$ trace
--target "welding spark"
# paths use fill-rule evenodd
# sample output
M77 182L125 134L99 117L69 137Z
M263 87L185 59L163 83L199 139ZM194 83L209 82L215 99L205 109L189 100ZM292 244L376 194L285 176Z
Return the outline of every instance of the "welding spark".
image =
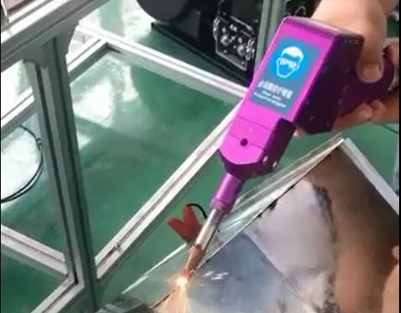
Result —
M178 280L176 284L180 284L165 300L156 307L160 313L191 313L192 311L190 308L189 300L188 296L187 291L188 280L184 277Z
M191 313L192 311L190 307L188 293L190 282L190 277L184 274L180 275L173 280L173 284L171 292L163 299L153 307L159 312L162 313Z
M180 276L176 281L176 286L181 289L186 289L189 283L189 282L188 278L184 276Z

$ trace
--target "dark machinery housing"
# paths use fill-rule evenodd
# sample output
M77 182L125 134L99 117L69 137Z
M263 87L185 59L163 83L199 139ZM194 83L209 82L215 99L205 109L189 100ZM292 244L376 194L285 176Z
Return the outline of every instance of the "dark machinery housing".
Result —
M263 2L263 0L146 0L137 0L142 8L159 22L154 23L154 28L175 39L207 58L233 75L241 82L248 83L252 77L255 64L257 41ZM286 15L311 16L319 0L287 0Z

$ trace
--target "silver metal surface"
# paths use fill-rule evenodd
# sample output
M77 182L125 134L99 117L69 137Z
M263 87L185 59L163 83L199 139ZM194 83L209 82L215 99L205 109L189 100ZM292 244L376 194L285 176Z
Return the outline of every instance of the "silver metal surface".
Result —
M60 209L66 240L66 248L65 257L70 271L77 285L83 284L88 300L88 309L93 312L100 308L100 304L93 248L82 175L73 108L67 66L65 57L66 49L64 38L57 37L43 46L41 52L45 57L46 65L42 66L34 63L27 63L27 69L31 79L32 89L34 94L37 113L41 131L41 137L43 142L45 159L49 176L49 184L53 189L54 198L56 207Z
M110 48L124 55L131 63L162 76L166 77L183 85L206 94L214 98L232 103L237 103L246 95L247 88L228 80L213 74L169 56L158 51L134 42L129 42L124 38L107 31L80 25L77 29L81 32L102 40L106 42Z
M200 269L193 283L182 302L172 300L175 306L161 307L160 313L172 313L171 307L180 312L183 303L188 305L186 312L197 313L244 313L262 312L281 313L313 313L354 312L381 313L381 302L384 284L396 263L392 256L392 248L399 244L399 217L396 206L389 202L395 195L388 186L382 185L381 179L371 167L361 166L365 160L349 140L339 144L333 144L334 150L326 149L320 156L316 154L314 166L308 165L296 175L303 175L275 201L271 203L271 189L267 188L264 195L269 201L263 201L263 187L252 192L248 199L258 197L261 201L248 201L247 209L253 213L245 216L241 222L231 223L230 231L222 230L219 239L223 242ZM124 294L138 297L153 304L157 292L151 290L169 288L168 280L183 264L186 253L176 253L174 257L151 271L135 284ZM288 172L284 181L294 182Z
M91 39L68 58L68 68L70 81L73 81L89 68L107 52L107 44L103 41L96 38ZM31 90L28 90L20 96L14 108L4 116L1 119L1 138L2 140L15 130L18 126L22 124L34 114L35 112L34 98Z
M45 273L45 274L53 276L59 279L66 279L68 272L65 262L64 255L60 252L52 249L7 227L1 224L1 252L22 263L35 268Z
M48 1L36 9L31 11L22 18L9 26L9 28L1 33L1 71L3 71L16 62L27 57L33 50L38 48L53 38L59 35L67 29L75 24L86 15L108 1L109 0L57 0L55 1Z
M236 235L238 231L238 227L248 224L256 216L262 213L265 209L273 204L276 200L280 198L293 186L297 183L326 158L335 150L345 143L340 134L332 138L283 170L279 171L239 198L232 212L222 226L219 235L219 239L223 242L228 241ZM213 252L208 254L212 256Z

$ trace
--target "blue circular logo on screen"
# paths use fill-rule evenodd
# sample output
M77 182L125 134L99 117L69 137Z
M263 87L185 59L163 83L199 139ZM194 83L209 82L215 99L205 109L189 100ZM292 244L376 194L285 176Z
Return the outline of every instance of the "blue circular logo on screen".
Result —
M296 46L291 46L284 49L281 54L277 60L277 74L279 78L287 79L291 77L295 73L301 69L305 58L305 54L301 49Z

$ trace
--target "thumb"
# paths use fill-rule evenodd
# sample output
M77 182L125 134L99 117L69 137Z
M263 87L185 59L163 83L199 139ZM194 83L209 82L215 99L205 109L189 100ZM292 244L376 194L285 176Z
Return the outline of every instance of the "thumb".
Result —
M381 79L383 75L384 64L383 63L383 50L386 38L386 25L379 22L376 24L371 23L365 26L366 29L361 33L365 33L365 41L364 45L359 61L357 65L357 73L359 77L363 82L368 83L374 83ZM364 28L362 25L361 28Z

